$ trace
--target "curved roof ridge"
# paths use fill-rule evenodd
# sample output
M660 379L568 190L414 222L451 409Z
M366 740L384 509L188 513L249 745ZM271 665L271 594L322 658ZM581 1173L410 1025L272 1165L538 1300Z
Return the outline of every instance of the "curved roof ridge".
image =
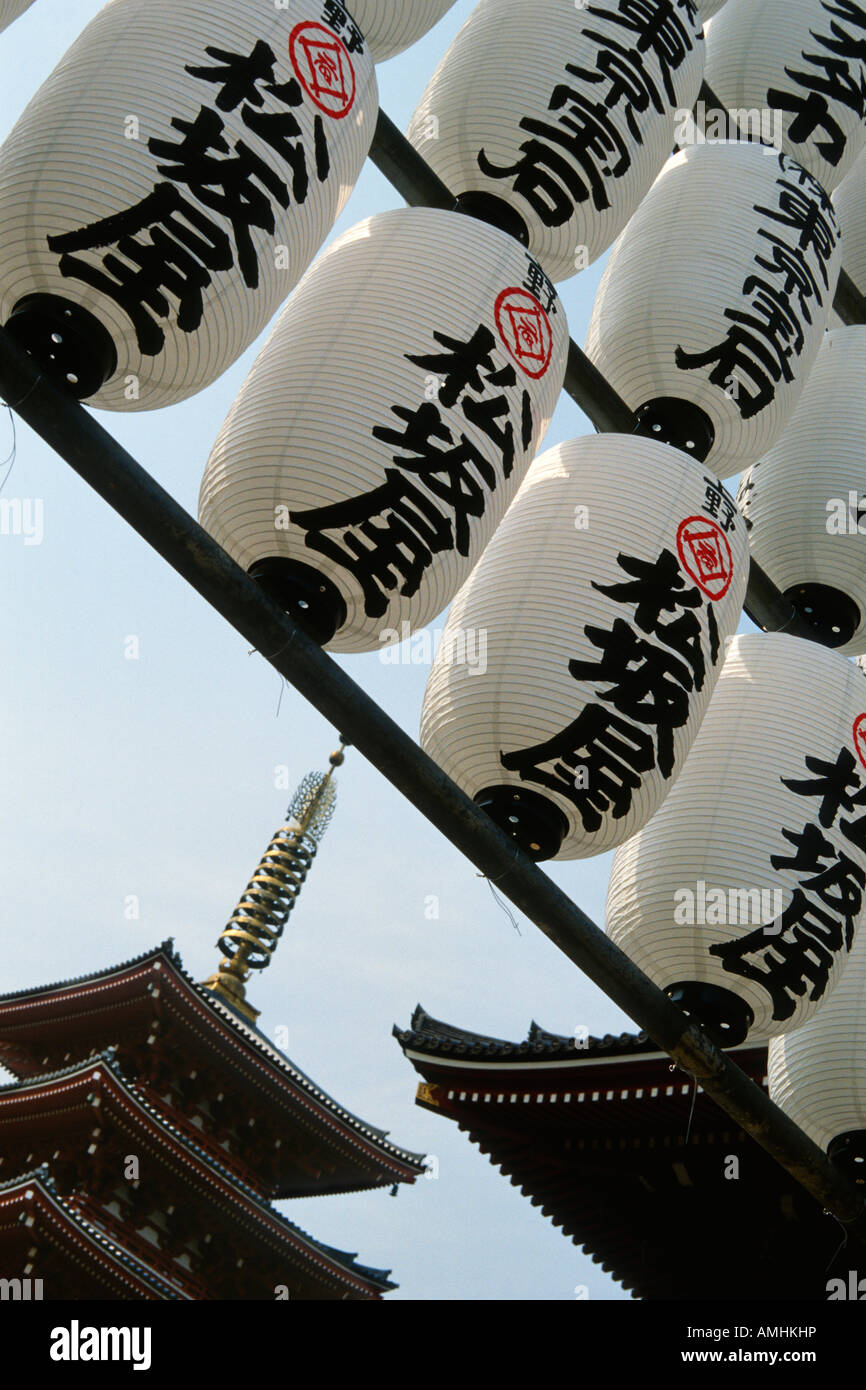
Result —
M54 1079L85 1072L98 1059L115 1077L127 1095L164 1130L168 1131L183 1145L219 1173L220 1177L240 1193L266 1217L272 1219L285 1230L300 1239L314 1251L325 1255L348 1272L358 1275L391 1290L399 1286L389 1282L390 1270L382 1271L356 1263L357 1255L344 1252L319 1241L276 1209L252 1187L168 1118L140 1092L136 1085L125 1074L111 1047L53 1075ZM30 1173L17 1175L6 1182L0 1183L0 1192L32 1179L43 1181L53 1198L67 1208L69 1204L56 1191L49 1163L44 1163ZM51 1078L39 1077L15 1085L20 1089L28 1089L42 1084ZM90 1230L92 1224L69 1208L71 1214ZM100 1239L114 1246L114 1242L98 1233Z
M174 937L168 937L158 947L149 949L125 962L98 971L36 987L31 987L5 994L0 995L0 1005L17 1000L49 993L108 978L113 975L121 973L161 954L165 956L184 973L180 957L174 946Z
M525 1041L514 1041L492 1037L435 1019L420 1004L415 1007L408 1030L395 1025L391 1032L404 1049L414 1047L426 1052L454 1052L492 1056L539 1054L563 1051L596 1054L615 1051L636 1052L658 1049L645 1032L607 1033L601 1036L579 1033L565 1035L548 1031L532 1020Z
M498 1047L514 1045L507 1040L482 1034L436 1019L429 1015L422 1005L418 1004L413 1012L410 1030L398 1030L398 1026L394 1025L395 1036L405 1031L415 1035L462 1043L493 1045Z
M396 1144L388 1138L389 1131L376 1127L349 1111L318 1085L290 1058L273 1044L261 1030L242 1019L232 1010L222 1003L210 990L194 984L197 993L214 1011L226 1017L238 1031L279 1066L286 1071L318 1100L334 1111L342 1119L410 1166L416 1166L419 1172L423 1171L426 1155L407 1150ZM193 983L185 971L180 970L186 980Z
M343 1251L338 1248L327 1245L321 1242L312 1242L321 1250L329 1254L346 1267L364 1276L390 1290L400 1287L390 1280L391 1269L382 1270L359 1264L357 1254Z
M187 1299L180 1277L176 1283L160 1272L149 1267L100 1229L77 1209L69 1200L58 1193L55 1180L49 1163L43 1163L36 1168L28 1170L0 1183L0 1194L31 1183L42 1188L45 1193L64 1213L69 1220L89 1239L104 1249L117 1264L132 1272L141 1282L159 1292L165 1291L179 1299Z
M0 997L0 1005L18 1000L33 999L119 976L132 968L163 957L176 974L217 1017L230 1023L233 1031L263 1054L299 1086L360 1136L377 1146L388 1156L415 1170L419 1175L424 1171L426 1156L404 1148L388 1138L389 1131L374 1126L344 1107L271 1042L261 1030L242 1019L205 987L196 982L184 967L182 959L175 947L173 938L168 938L159 945L121 964L75 978L23 990ZM62 1071L46 1075L63 1075Z

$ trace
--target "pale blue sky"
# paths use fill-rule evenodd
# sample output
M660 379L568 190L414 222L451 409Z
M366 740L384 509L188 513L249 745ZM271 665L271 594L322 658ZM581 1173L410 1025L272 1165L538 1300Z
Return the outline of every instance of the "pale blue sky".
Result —
M20 536L0 536L4 602L0 680L2 693L3 993L100 969L174 936L187 968L200 979L216 966L215 941L286 806L287 794L275 787L275 768L287 764L293 782L325 762L336 741L333 730L291 689L280 697L279 677L20 421L18 457L3 496L43 501L44 539L29 547ZM289 1028L289 1055L347 1108L390 1131L396 1143L437 1156L440 1176L390 1198L386 1192L282 1204L287 1214L319 1239L358 1252L363 1262L393 1269L398 1299L569 1300L585 1284L594 1300L626 1296L501 1176L452 1124L414 1107L416 1076L391 1037L392 1022L405 1027L418 1000L435 1016L492 1035L521 1040L531 1019L567 1035L582 1025L597 1034L628 1028L628 1020L528 922L516 932L472 867L354 752L340 775L339 809L274 963L252 990L265 1032ZM256 344L217 384L187 403L156 413L100 416L101 421L190 512L195 512L201 474L217 431L261 343ZM83 26L100 9L100 0L40 0L0 38L3 77L0 134L4 134ZM473 1L460 0L426 40L379 69L381 105L401 127ZM416 737L427 668L383 664L375 654L340 662L395 720ZM601 924L610 857L551 867L551 876ZM336 230L402 201L369 162ZM602 264L560 286L573 337L582 342ZM543 448L591 429L579 409L564 395ZM6 454L11 428L5 411L0 419L0 458ZM140 660L125 660L125 641L133 635L140 642ZM140 898L140 920L125 920L124 901ZM440 900L439 921L424 917L429 895Z

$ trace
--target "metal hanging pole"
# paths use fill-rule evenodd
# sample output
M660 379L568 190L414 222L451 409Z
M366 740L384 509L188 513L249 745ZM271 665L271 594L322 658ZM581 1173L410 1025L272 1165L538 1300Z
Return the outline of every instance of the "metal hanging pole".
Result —
M866 324L866 300L852 279L843 268L840 272L834 299L833 308L846 326ZM704 118L712 111L722 112L726 121L730 118L728 110L705 80L701 86L699 94L699 103L703 108Z
M87 411L53 385L4 330L0 330L0 396L117 512L432 823L630 1017L748 1133L858 1238L866 1242L866 1213L863 1193L847 1182L819 1148L621 952L571 900L493 824L421 749L304 633Z
M460 211L456 198L386 114L380 110L369 157L410 206L423 206ZM581 348L570 339L564 388L585 413L599 432L633 433L634 413ZM752 559L748 589L744 609L755 625L766 631L779 631L808 640L816 640L814 631L756 562ZM700 93L708 105L720 105L706 84Z

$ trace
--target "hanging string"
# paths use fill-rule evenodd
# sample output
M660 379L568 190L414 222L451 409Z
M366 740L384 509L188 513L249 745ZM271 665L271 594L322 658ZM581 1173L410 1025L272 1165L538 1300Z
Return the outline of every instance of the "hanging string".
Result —
M696 1077L693 1077L693 1091L692 1100L688 1122L684 1144L684 1146L688 1146L696 1102L698 1087Z
M275 718L279 719L283 697L288 686L288 682L285 677L280 677L280 688Z
M841 1245L837 1248L825 1270L825 1275L828 1273L841 1252L847 1246L848 1240L848 1233L842 1221L832 1213L827 1213L832 1216L843 1229L843 1239Z
M860 1221L866 1214L866 1198L860 1211L846 1223L839 1217L825 1208L824 1214L829 1215L836 1221L843 1231L843 1241L834 1254L825 1271L827 1273L838 1256L847 1245L848 1241L848 1232L846 1227L852 1224L856 1221Z
M507 916L511 924L517 931L519 935L522 935L518 922L505 899L499 894L495 887L493 882L485 875L478 873L475 875L487 882L494 900L500 908Z
M263 658L270 663L271 663L286 650L292 643L295 638L289 637L285 643L268 657ZM258 647L253 647L248 650L248 656L261 654Z
M280 675L280 688L275 718L279 718L284 693L289 684L288 679ZM272 660L281 654L290 644L291 638L284 646L274 653L271 659ZM259 649L255 647L248 650L248 656L259 654Z
M0 464L0 470L8 466L8 470L0 483L0 491L2 491L11 475L17 455L17 437L15 416L10 406L6 405L5 408L8 410L12 433L12 446L9 454Z
M827 1275L833 1267L838 1258L848 1243L848 1233L843 1225L841 1229L846 1231L842 1239L842 1243L834 1255L824 1272ZM839 1220L838 1216L834 1216L834 1220ZM833 1217L833 1211L829 1214ZM840 1221L840 1226L843 1224Z

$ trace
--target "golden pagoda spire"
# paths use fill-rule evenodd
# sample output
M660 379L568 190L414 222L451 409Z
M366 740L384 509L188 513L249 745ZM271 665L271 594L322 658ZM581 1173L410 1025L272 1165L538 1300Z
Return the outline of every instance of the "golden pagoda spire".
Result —
M335 769L344 763L345 741L341 741L340 748L329 757L330 767L326 774L310 773L302 780L289 806L285 823L277 830L217 944L224 954L218 970L202 984L228 1003L243 1016L254 1023L260 1013L246 1000L245 983L253 970L262 970L269 964L290 913L293 909L321 840L335 810L336 796Z

